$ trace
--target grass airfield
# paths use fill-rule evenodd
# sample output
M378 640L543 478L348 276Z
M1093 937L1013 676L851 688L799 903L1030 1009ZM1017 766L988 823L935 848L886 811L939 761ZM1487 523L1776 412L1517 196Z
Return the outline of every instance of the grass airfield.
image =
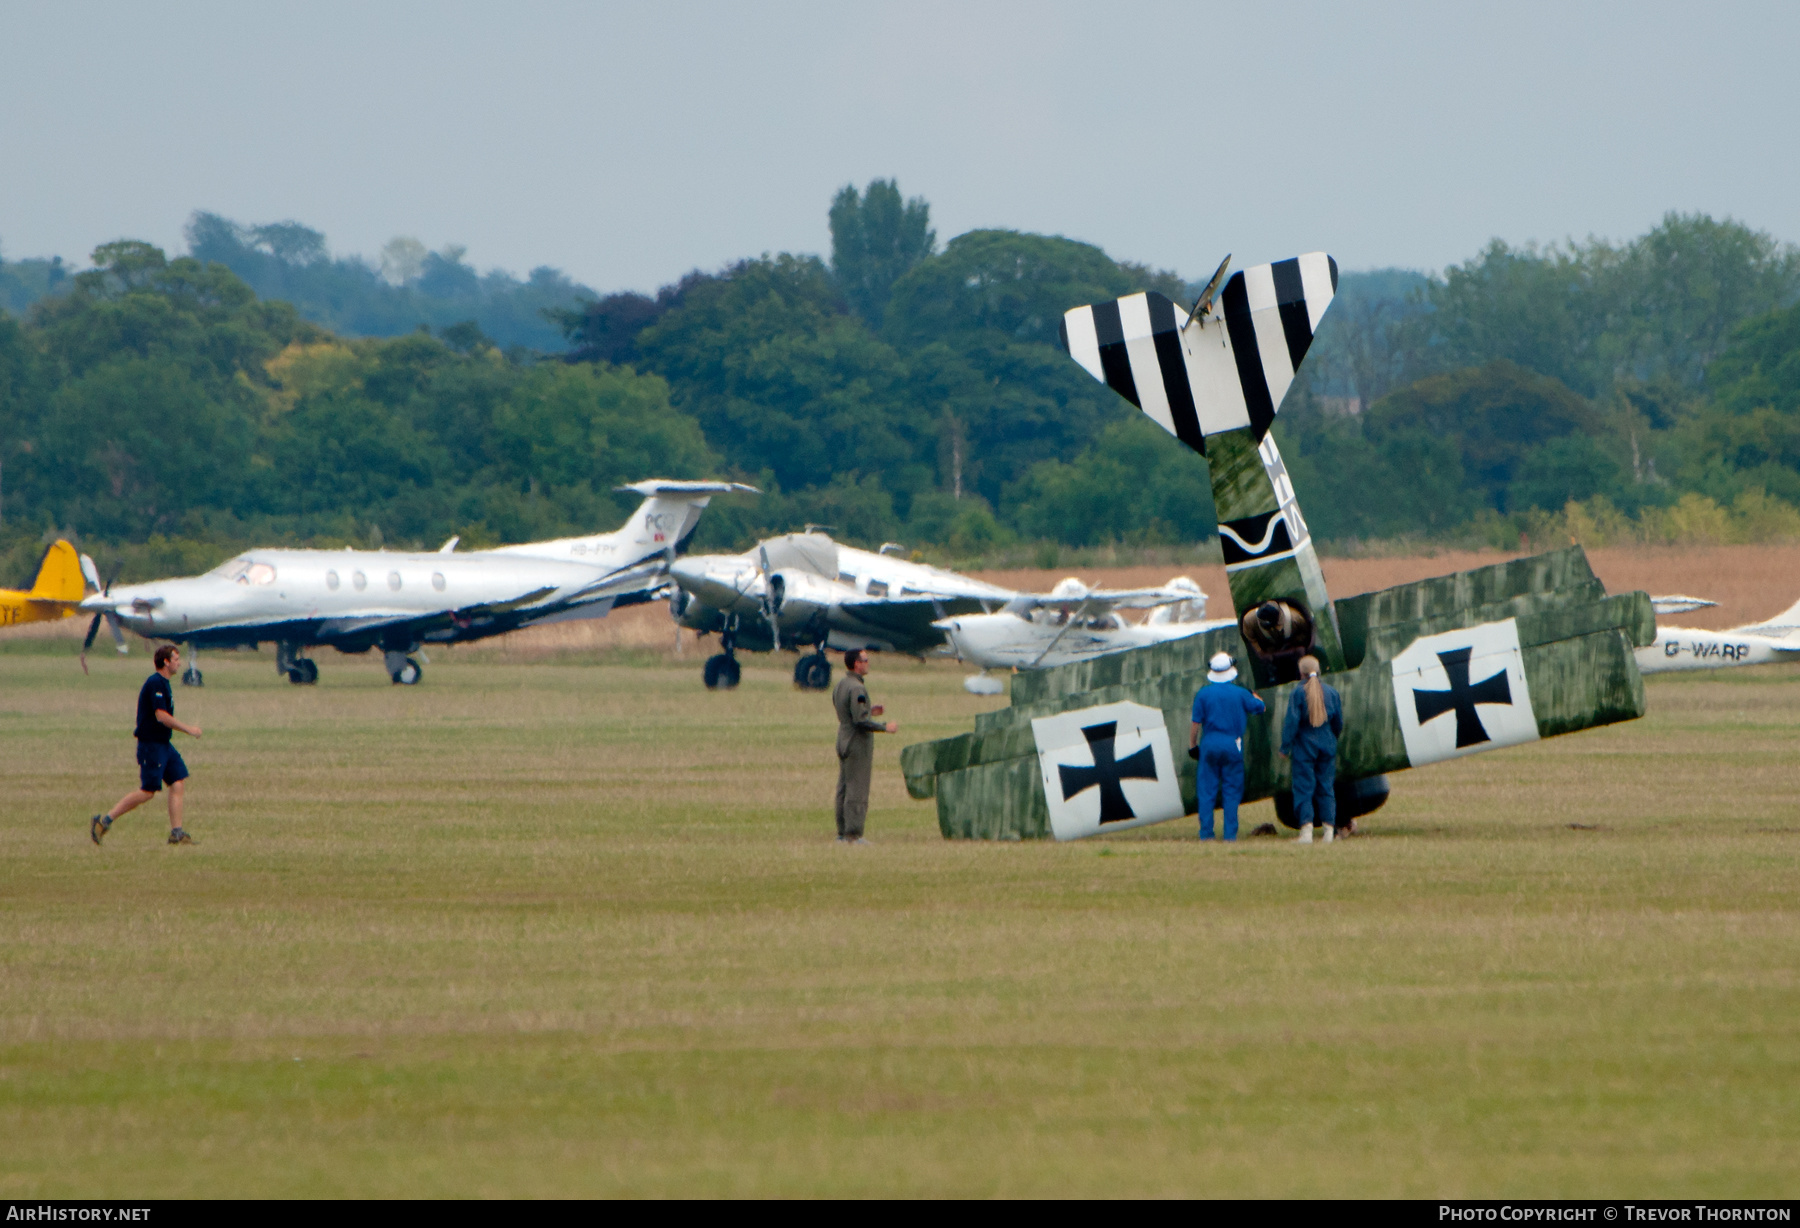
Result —
M420 688L391 687L374 660L321 653L321 685L297 689L275 678L271 655L208 654L204 690L176 689L178 714L208 731L189 741L191 848L168 848L162 802L128 815L96 850L85 823L132 785L131 706L148 661L99 653L83 679L63 644L16 644L0 652L6 805L0 829L0 1196L1233 1195L1792 1197L1800 1186L1800 672L1776 668L1650 679L1646 720L1393 776L1394 798L1353 841L1306 850L1272 839L1201 848L1187 822L1070 846L945 843L932 804L907 799L896 762L902 744L960 731L998 700L965 695L956 664L880 660L870 687L904 732L881 741L867 848L831 841L832 720L827 699L791 688L791 657L748 657L740 691L706 694L698 661L642 652L520 663L495 650L436 654ZM1266 803L1245 808L1246 829L1273 818Z

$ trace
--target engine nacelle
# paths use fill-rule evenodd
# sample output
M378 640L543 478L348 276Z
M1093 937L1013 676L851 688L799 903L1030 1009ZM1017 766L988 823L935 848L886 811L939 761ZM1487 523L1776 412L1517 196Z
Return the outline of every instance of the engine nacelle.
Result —
M841 587L809 571L796 568L783 568L769 574L767 578L767 597L768 611L785 638L797 635L816 625L821 625L828 611L842 595Z

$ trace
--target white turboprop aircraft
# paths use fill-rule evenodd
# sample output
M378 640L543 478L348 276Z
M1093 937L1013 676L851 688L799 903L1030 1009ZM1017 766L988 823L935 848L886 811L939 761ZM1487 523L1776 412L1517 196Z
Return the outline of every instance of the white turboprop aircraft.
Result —
M94 615L83 651L91 645L102 619L145 636L203 648L276 643L277 670L297 685L317 682L317 665L302 654L311 646L330 646L349 654L381 648L387 671L396 684L415 685L423 675L419 661L410 655L423 644L475 640L542 623L604 617L612 608L656 599L668 588L668 565L689 539L712 494L756 491L737 483L651 480L616 489L639 492L645 499L624 527L608 533L458 553L453 537L436 553L341 550L251 550L200 576L109 588L81 602L80 609ZM191 658L182 681L200 686L203 677Z
M671 612L679 624L701 632L720 632L723 650L706 661L703 676L709 688L737 686L741 674L735 650L763 651L812 646L795 667L795 683L811 690L830 685L831 666L825 649L867 648L919 656L944 644L943 632L933 623L951 614L994 611L1020 595L1015 591L886 553L899 548L891 543L875 553L840 545L824 534L812 531L768 539L741 555L688 556L672 563L670 573L680 590L671 596Z
M1074 577L1061 580L1048 596L1026 595L1014 599L999 612L946 618L933 624L945 633L956 658L990 669L1026 669L1047 668L1141 646L1181 638L1231 624L1232 620L1205 620L1207 596L1191 578L1182 575L1160 588L1128 590L1091 589ZM965 688L976 694L999 693L999 680L980 674L965 679ZM1145 622L1128 623L1115 612L1121 608L1154 608Z
M1767 622L1718 631L1659 626L1654 643L1634 651L1641 674L1800 661L1800 602ZM1657 615L1677 614L1717 604L1707 600L1683 596L1654 597L1652 601Z

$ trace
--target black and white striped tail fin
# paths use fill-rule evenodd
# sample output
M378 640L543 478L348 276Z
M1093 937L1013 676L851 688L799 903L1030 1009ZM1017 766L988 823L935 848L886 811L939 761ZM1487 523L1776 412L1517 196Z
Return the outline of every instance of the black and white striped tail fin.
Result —
M1226 282L1212 314L1194 317L1158 292L1147 292L1067 311L1061 328L1065 346L1078 363L1195 450L1205 453L1205 437L1249 426L1258 442L1267 432L1335 292L1338 276L1335 260L1320 252L1239 271Z

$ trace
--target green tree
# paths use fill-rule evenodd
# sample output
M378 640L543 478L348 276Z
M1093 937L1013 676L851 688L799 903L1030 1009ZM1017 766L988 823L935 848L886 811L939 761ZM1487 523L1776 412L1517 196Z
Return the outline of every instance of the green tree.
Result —
M636 338L647 366L669 379L676 405L699 421L708 443L744 472L770 471L784 491L827 485L840 474L878 474L892 493L913 489L930 480L917 457L931 436L929 416L904 395L906 363L856 317L842 313L831 278L818 258L782 254L740 264L719 279L693 288L682 304Z
M1670 213L1652 230L1629 246L1618 260L1605 263L1610 276L1602 282L1606 319L1599 350L1605 367L1596 383L1627 377L1648 381L1666 375L1689 387L1701 384L1708 365L1723 352L1735 328L1742 322L1793 302L1800 293L1800 254L1766 234L1729 219L1716 221L1708 215Z
M920 263L894 285L883 330L895 343L912 347L990 330L1014 339L1057 345L1063 313L1072 307L1113 298L1138 288L1133 277L1096 247L1063 238L1000 230L977 230L952 239L942 254Z
M1464 477L1479 492L1481 503L1504 513L1511 509L1513 481L1519 476L1526 454L1544 443L1580 432L1596 438L1607 436L1607 424L1592 404L1559 382L1505 359L1477 367L1421 380L1385 398L1367 412L1363 426L1367 440L1386 455L1396 478L1406 481L1405 455L1412 451L1423 457L1434 453L1426 441L1453 441ZM1386 494L1394 493L1391 487L1378 486Z
M930 225L928 203L920 196L903 202L896 181L875 179L859 197L854 185L845 185L834 198L828 215L832 242L832 272L848 303L874 328L879 329L895 281L935 251L936 236Z
M613 486L653 477L701 478L716 465L696 421L673 410L667 383L655 375L639 374L627 368L543 364L525 373L496 416L497 451L515 479L521 474L553 490L577 489L612 502Z
M1048 460L1037 464L1008 492L1012 521L1022 536L1078 546L1114 541L1193 542L1210 540L1216 531L1209 474L1205 462L1139 414L1106 426L1094 443L1070 461Z

